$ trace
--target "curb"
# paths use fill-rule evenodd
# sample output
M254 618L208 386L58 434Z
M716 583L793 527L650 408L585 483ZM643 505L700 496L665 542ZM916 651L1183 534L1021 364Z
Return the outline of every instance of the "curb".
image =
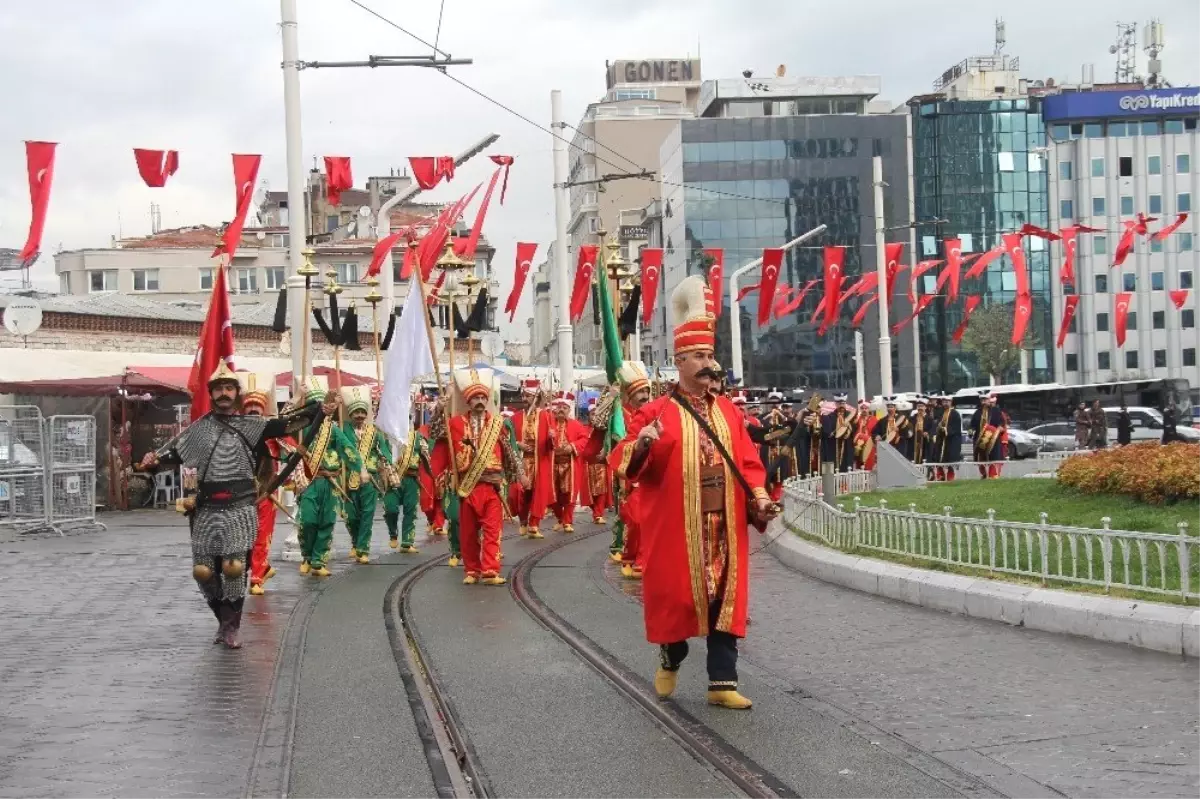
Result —
M785 566L816 579L919 606L1049 632L1067 634L1193 657L1200 657L1200 610L1136 600L1123 600L925 570L847 554L807 542L789 531L776 519L767 534L773 536L767 550Z

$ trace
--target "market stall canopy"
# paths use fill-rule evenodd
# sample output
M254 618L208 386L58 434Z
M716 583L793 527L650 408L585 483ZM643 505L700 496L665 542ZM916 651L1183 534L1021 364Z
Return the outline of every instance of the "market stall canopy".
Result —
M121 374L106 376L49 379L22 381L0 381L0 394L12 394L54 396L89 397L116 395L122 389L131 392L158 392L186 393L186 386L181 387L174 375L154 374L164 369L170 372L171 366L152 370L152 374L143 374L132 367ZM182 376L185 385L187 376Z

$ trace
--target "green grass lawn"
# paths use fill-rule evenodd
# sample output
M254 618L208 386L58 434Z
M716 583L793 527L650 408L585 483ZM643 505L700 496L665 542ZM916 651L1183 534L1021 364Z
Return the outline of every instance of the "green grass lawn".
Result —
M930 485L926 488L888 490L858 495L863 505L879 506L879 499L886 499L891 510L908 510L909 503L915 503L918 512L942 514L944 506L952 506L952 516L987 518L987 509L993 509L997 520L1040 523L1040 512L1047 512L1049 524L1095 528L1102 528L1101 518L1110 517L1110 529L1176 535L1178 522L1187 521L1190 535L1200 534L1200 502L1155 506L1118 496L1087 495L1059 486L1054 479L972 480ZM838 499L849 511L853 504L853 495Z

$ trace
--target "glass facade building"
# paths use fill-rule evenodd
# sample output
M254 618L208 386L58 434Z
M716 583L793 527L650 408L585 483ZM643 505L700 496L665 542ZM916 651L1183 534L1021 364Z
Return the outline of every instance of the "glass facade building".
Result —
M1049 227L1046 142L1039 97L977 100L948 99L936 94L911 100L916 218L944 220L944 224L919 227L917 234L919 259L945 259L944 239L961 238L963 255L984 252L1001 243L1001 233L1017 231L1026 223ZM948 308L944 301L934 300L919 318L922 388L927 391L959 389L989 383L973 356L950 339L962 319L964 302L961 298ZM1035 384L1054 380L1051 267L1049 248L1043 238L1027 237L1024 242L1034 309L1029 326L1037 344L1027 353L1028 381ZM982 277L963 282L959 294L983 294L985 304L1015 303L1016 285L1011 262L1005 257L989 266ZM922 276L921 294L933 293L940 267ZM1019 367L1000 379L1002 383L1019 382Z
M888 224L907 223L910 214L906 115L829 115L749 118L704 118L684 121L662 146L664 279L645 349L655 364L670 364L669 297L676 285L689 274L705 274L704 248L723 248L726 280L734 270L761 256L764 248L777 247L822 223L829 227L824 234L786 253L778 283L797 289L823 273L823 246L846 245L845 272L853 281L864 269L875 270L873 209L872 156L880 154L884 163L886 216ZM740 303L745 385L855 392L856 368L851 320L858 306L855 300L842 309L841 322L822 337L810 321L824 291L818 283L795 310L761 328L756 324L757 293L750 294ZM877 313L869 313L863 326L867 393L879 393ZM893 380L898 390L914 377L911 339L893 339ZM718 361L730 367L730 300L727 281L718 326ZM753 270L740 279L743 287L759 282L759 270ZM893 314L907 314L909 304L901 297L893 306ZM907 242L908 230L895 233Z

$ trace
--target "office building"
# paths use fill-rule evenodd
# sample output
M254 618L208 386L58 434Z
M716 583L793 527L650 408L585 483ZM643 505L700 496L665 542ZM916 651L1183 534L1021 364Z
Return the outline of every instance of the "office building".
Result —
M1048 133L1050 227L1056 230L1069 224L1083 224L1105 232L1079 235L1075 265L1076 281L1073 291L1081 297L1063 349L1051 350L1060 382L1075 384L1142 378L1186 378L1196 395L1200 380L1197 358L1196 298L1192 291L1182 309L1174 307L1168 292L1180 289L1193 290L1200 265L1196 203L1200 196L1200 87L1150 89L1138 85L1119 88L1093 87L1061 87L1059 94L1044 98L1043 113ZM1126 222L1133 222L1140 212L1156 219L1147 226L1151 232L1175 221L1180 214L1189 214L1187 221L1163 241L1137 235L1133 251L1120 267L1114 267L1114 253ZM1116 294L1133 292L1124 347L1116 345ZM1052 244L1054 293L1053 316L1056 329L1063 312L1063 292L1060 281L1061 245Z
M910 218L907 114L887 112L891 105L874 100L880 88L879 77L800 78L752 77L704 82L695 119L682 121L662 145L661 238L665 250L663 282L651 325L643 332L642 351L647 362L669 366L671 352L669 294L687 275L704 273L703 248L723 248L726 278L737 268L822 223L829 227L824 235L786 253L778 284L799 288L822 275L824 245L846 245L845 273L853 278L875 268L872 156L883 157L885 218L888 225L907 225ZM745 385L815 388L828 396L832 390L855 391L854 331L849 324L858 303L847 303L838 325L820 337L810 320L823 291L818 285L798 309L760 329L756 322L756 293L742 302L740 315ZM867 393L880 392L877 313L869 313L863 326ZM914 373L911 337L893 340L893 382L898 389L912 384ZM718 361L730 368L730 296L726 285L718 327ZM893 315L907 314L908 302L901 296L892 304ZM759 282L758 270L744 277L742 287ZM908 240L908 229L895 232L895 240Z
M1018 230L1027 222L1045 228L1051 223L1047 190L1046 141L1041 114L1042 100L1020 76L1018 59L1003 55L968 58L945 71L934 83L932 93L912 98L908 104L912 120L916 220L941 220L941 224L920 224L916 234L919 260L946 259L944 240L958 237L964 255L983 253L1001 243L1001 234ZM962 295L981 294L986 304L1014 304L1017 284L1010 260L1005 258L993 263L980 278L962 282L959 301L934 300L918 318L922 389L953 391L989 383L973 355L951 339L964 314ZM1036 344L1022 355L1022 363L1000 378L1002 382L1048 382L1055 379L1050 251L1044 239L1030 237L1024 244L1034 311L1028 325ZM934 292L939 269L925 274L919 293Z

